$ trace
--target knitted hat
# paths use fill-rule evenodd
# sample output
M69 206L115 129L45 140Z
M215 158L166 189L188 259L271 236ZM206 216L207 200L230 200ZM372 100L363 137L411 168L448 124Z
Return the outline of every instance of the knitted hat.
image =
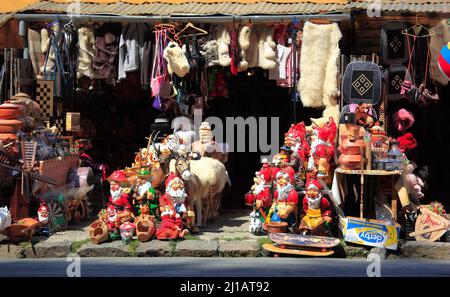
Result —
M446 45L444 45L440 52L438 59L438 64L439 68L449 81L450 81L450 42Z

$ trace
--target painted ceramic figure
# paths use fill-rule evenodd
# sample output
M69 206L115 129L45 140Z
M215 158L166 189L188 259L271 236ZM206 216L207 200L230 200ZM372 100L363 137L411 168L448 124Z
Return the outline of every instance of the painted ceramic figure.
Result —
M126 222L120 226L120 236L121 234L122 242L125 244L129 244L134 234L136 228L134 224L129 222Z
M301 220L300 227L300 231L306 234L310 233L314 235L325 235L327 232L321 234L315 233L321 231L326 231L318 228L322 226L327 227L332 221L332 216L331 206L327 199L323 197L322 192L322 186L320 182L316 179L309 179L306 185L306 194L303 200L303 216Z
M184 228L192 229L192 222L190 217L188 214L188 210L186 206L186 202L187 196L184 183L182 179L178 177L173 177L167 184L166 188L166 192L160 199L160 208L161 212L164 211L167 206L171 207L175 212L182 220L183 225L179 228L186 229Z
M268 171L263 170L265 165L269 164L265 163L260 171L255 173L254 184L251 189L251 193L254 197L253 202L253 210L250 215L250 224L249 231L252 233L258 233L262 230L262 226L268 213L269 209L272 204L271 183L271 179L270 170Z
M124 186L128 185L128 180L124 172L119 170L112 173L114 174L107 178L110 183L110 193L109 202L114 205L115 209L118 211L122 211L126 209L131 211L131 205L129 200L129 196L124 189Z
M175 213L174 209L167 205L161 213L161 223L156 232L156 236L158 240L182 238L189 232L187 229L182 229L183 224L180 216Z
M297 207L298 201L298 195L293 186L290 177L288 173L281 171L276 174L276 189L274 193L274 201L269 211L269 215L267 217L267 222L287 222L289 227L293 226L296 222Z
M42 225L41 229L39 230L39 234L45 236L49 236L49 229L47 225L49 217L49 210L47 205L45 202L41 202L37 212L38 218L38 220Z
M152 215L156 216L158 209L158 200L156 196L156 192L149 181L151 178L151 173L147 170L142 170L138 172L136 184L134 190L133 198L133 202L135 210L135 214L138 216L141 215L141 208L145 205L149 207Z

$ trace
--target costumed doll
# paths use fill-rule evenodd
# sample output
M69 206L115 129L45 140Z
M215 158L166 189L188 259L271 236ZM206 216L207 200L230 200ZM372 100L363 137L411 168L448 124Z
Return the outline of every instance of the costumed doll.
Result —
M276 189L274 193L274 201L269 211L269 215L267 217L268 223L273 222L287 222L289 227L292 227L296 222L297 217L297 213L298 195L291 183L290 177L288 173L281 171L276 174Z
M128 186L128 180L124 172L117 170L112 175L107 178L110 183L110 192L111 196L109 198L109 203L113 204L117 211L131 210L131 205L129 199L129 195L123 187Z
M309 179L306 185L306 194L303 200L303 210L304 214L301 220L299 230L305 234L322 235L330 235L329 225L332 221L332 216L331 206L327 199L322 196L322 186L320 182L316 179ZM319 228L323 226L325 228Z

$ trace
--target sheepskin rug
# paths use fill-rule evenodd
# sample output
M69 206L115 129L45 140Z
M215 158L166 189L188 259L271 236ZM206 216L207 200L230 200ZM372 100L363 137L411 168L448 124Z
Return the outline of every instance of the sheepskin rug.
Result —
M300 65L300 79L298 85L298 90L301 96L301 100L304 107L320 107L324 106L328 107L337 105L336 99L339 95L338 82L338 68L337 64L340 55L339 42L342 37L342 33L336 23L330 24L314 24L310 22L306 22L303 29Z

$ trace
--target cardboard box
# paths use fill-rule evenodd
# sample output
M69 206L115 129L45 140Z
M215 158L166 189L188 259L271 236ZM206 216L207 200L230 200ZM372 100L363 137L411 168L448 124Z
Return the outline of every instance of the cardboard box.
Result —
M397 250L397 248L400 230L400 225L396 223L394 226L384 221L364 219L353 217L347 217L343 218L340 218L339 225L344 237L344 240L352 243L370 246L384 248L392 250Z

